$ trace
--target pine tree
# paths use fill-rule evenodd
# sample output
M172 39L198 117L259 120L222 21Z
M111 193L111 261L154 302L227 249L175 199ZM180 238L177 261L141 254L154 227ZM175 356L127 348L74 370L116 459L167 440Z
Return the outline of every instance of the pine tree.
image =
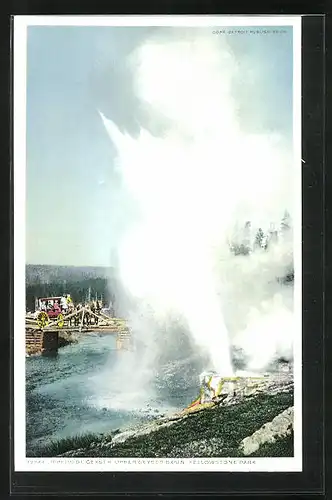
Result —
M281 222L281 232L285 232L291 229L292 224L291 217L288 211L286 210L285 209L284 215Z
M264 234L263 230L260 228L259 228L256 234L255 241L255 246L259 248L262 248L263 244Z

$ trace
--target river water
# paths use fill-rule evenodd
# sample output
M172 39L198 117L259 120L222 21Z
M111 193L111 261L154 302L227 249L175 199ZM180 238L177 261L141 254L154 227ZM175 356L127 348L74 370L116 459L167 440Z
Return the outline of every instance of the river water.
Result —
M142 384L141 372L135 372L134 364L137 354L116 350L114 335L84 335L78 342L59 349L57 354L50 356L34 356L26 359L26 429L27 451L56 439L72 436L89 432L102 433L130 426L158 416L172 413L187 406L198 394L198 372L184 376L184 370L178 370L174 364L166 368L163 373L150 373L149 380Z

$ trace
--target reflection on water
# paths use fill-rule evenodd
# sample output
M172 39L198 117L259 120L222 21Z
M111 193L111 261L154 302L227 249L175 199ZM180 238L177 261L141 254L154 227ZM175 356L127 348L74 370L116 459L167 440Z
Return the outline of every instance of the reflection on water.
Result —
M109 334L98 336L84 336L79 342L60 349L57 355L26 358L26 425L27 448L46 443L50 440L89 432L100 433L113 430L146 420L161 414L172 412L184 407L196 396L197 388L196 375L185 379L183 369L178 370L173 366L167 368L162 375L155 373L148 391L144 387L134 383L139 373L130 374L130 370L122 377L120 357L132 355L131 353L115 351L115 338ZM132 361L128 358L129 366Z

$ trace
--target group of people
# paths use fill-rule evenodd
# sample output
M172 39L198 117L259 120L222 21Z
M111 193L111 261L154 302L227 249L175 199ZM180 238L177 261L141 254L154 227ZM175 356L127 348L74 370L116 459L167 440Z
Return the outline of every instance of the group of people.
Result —
M51 299L47 301L42 301L41 303L40 310L46 312L50 312L50 311L58 313L65 313L63 314L69 313L74 311L74 305L71 297L70 294L65 294L59 299Z
M101 300L94 300L96 301L92 301L88 306L91 310L92 312L97 314L100 313L101 309L102 309L103 305Z
M85 305L86 309L91 311L92 314L86 311L85 315L84 320L83 320L86 325L91 324L98 324L98 316L100 313L103 306L101 300L95 300Z
M73 310L79 312L84 306L85 312L83 318L83 324L85 325L94 324L98 324L98 316L102 309L103 305L101 300L96 300L83 304L79 302ZM78 326L81 320L81 316L79 315L69 318L69 325L73 324L76 326Z
M97 325L99 320L99 316L102 310L103 306L102 300L94 300L84 304L80 303L74 304L70 294L65 294L61 297L52 299L41 300L39 310L46 312L49 316L54 317L61 313L68 316L69 325L73 325L78 326L82 320L82 316L79 314L71 314L77 312L79 312L84 306L85 310L83 317L83 324L88 325L93 324Z

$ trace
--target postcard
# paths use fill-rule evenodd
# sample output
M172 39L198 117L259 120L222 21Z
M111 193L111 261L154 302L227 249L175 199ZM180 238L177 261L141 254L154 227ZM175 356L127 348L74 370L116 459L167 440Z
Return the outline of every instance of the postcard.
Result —
M302 471L302 393L301 172L301 16L170 16L14 16L13 80L14 88L14 426L15 471L241 471L284 472Z

